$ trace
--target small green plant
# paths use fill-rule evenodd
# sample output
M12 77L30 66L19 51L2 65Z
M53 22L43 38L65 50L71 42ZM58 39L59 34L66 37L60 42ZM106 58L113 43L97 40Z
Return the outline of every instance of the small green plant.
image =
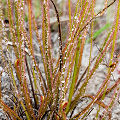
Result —
M40 8L36 8L38 13L40 9L40 13L34 14L34 7L31 0L7 0L7 12L4 17L3 10L3 2L6 2L0 0L0 49L1 65L4 67L0 73L0 107L5 113L8 119L15 120L23 120L21 119L30 120L45 120L43 119L52 120L71 120L86 119L90 114L91 110L96 103L100 107L96 112L95 119L99 119L100 115L100 108L106 111L102 114L100 120L107 119L107 117L111 119L110 113L113 106L118 96L120 79L116 80L114 84L109 88L109 83L112 73L115 69L119 61L118 60L120 54L118 54L114 62L115 43L118 38L118 34L120 22L120 0L115 0L108 4L107 1L103 10L97 13L94 11L96 0L77 0L76 5L74 10L71 10L72 3L70 0L66 1L68 4L69 24L68 25L69 29L69 33L67 35L67 39L64 45L63 44L61 26L59 12L53 0L41 0L36 2L40 4ZM92 76L96 74L97 70L104 60L106 53L108 53L111 46L109 63L107 73L103 82L101 86L95 95L90 95L86 93L87 86L89 86L89 82L92 78ZM49 12L50 6L51 4L54 8L56 15L58 27L59 56L59 57L54 64L54 60L52 50L52 43L50 35L50 17ZM114 4L116 4L115 18L113 24L106 24L104 27L98 30L94 34L94 20L98 18L104 14L107 9ZM103 33L105 29L110 29L106 37L103 41L97 56L92 57L93 41L102 31ZM10 89L8 97L12 102L9 104L3 99L5 95L2 90L2 72L6 72L10 80ZM35 55L33 43L34 32L39 46L40 53L42 58L42 62L44 69L45 76L44 77L38 65ZM84 48L86 42L90 43L89 63L82 75L79 74L82 66L82 60L83 56ZM79 104L83 98L88 98L90 102L82 109L78 113L74 113ZM42 31L40 35L38 29L36 22L39 15L41 19L41 27ZM113 91L110 103L104 103L103 101L108 94ZM9 23L9 31L5 31L6 27L5 19L7 14L8 19L7 24ZM26 30L25 24L28 20L28 30ZM90 36L88 39L87 34L90 31ZM26 15L26 9L28 10ZM111 29L109 26L111 25ZM6 49L6 53L4 52Z

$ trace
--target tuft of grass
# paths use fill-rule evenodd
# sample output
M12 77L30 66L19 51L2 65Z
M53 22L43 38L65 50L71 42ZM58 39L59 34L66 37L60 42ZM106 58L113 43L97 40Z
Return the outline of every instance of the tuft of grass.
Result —
M69 31L66 37L66 41L63 46L61 22L58 9L54 1L55 0L47 0L37 1L38 4L40 4L40 8L31 0L7 0L7 10L8 15L4 14L4 10L5 8L1 5L5 4L5 1L0 1L0 50L1 64L3 68L0 72L0 109L2 109L7 116L7 119L15 119L23 120L21 119L32 120L41 120L45 119L52 120L73 120L84 119L88 117L96 103L99 107L98 111L97 109L94 118L98 119L101 115L103 120L107 117L111 118L110 112L115 103L119 93L119 88L120 78L118 78L112 86L113 87L109 87L109 82L112 74L116 68L120 54L116 58L114 63L115 44L118 39L118 34L120 22L120 0L115 0L108 4L106 0L105 1L105 8L96 14L94 11L96 0L77 0L76 5L74 11L72 7L73 4L70 0L66 1L68 5L68 9L66 13L68 13L69 19L68 25ZM97 71L104 60L107 53L109 53L109 47L113 48L111 50L108 68L107 73L104 80L99 89L95 95L91 95L86 92L92 78L93 80L93 75L96 75ZM51 37L50 11L52 5L54 8L57 20L58 30L59 58L53 58L53 47ZM116 4L115 18L113 24L107 24L103 27L93 33L95 20L104 14L107 9L114 4ZM106 37L101 46L97 56L92 57L93 45L93 40L106 30L107 28L109 31ZM84 48L86 42L90 43L89 60L88 66L86 68L80 76L80 72L82 69L82 61L84 54ZM35 56L34 39L35 35L39 48L41 58L41 62L43 66L42 70L39 68L39 64ZM2 88L2 72L7 74L10 81L10 86L9 91L4 88L4 91ZM79 103L81 103L82 99L89 99L89 103L85 107L81 109L76 113L73 112L79 107ZM113 91L110 103L104 103L103 100ZM39 18L39 14L41 19L41 24L40 28L43 32L39 32L36 20ZM7 32L6 28L6 24L4 20L7 15L9 29ZM8 101L4 99L5 95L12 101L8 105ZM90 38L86 37L88 32L90 32ZM105 112L101 114L100 110L104 110ZM26 22L28 22L28 28L26 28ZM44 70L44 76L42 72Z

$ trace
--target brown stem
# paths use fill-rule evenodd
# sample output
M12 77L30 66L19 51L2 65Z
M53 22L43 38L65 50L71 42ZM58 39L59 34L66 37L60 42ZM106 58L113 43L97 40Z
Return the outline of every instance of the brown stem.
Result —
M63 59L62 61L63 57L62 59L62 44L61 31L61 27L60 23L59 14L55 4L53 1L54 0L50 0L52 3L55 9L57 20L58 24L58 28L59 38L58 36L59 40L59 47L60 61L60 71L61 73L62 65Z

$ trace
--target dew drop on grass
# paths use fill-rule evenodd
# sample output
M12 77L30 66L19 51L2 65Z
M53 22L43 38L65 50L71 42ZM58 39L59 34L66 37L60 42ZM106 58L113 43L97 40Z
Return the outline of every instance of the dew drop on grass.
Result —
M78 24L79 22L79 20L77 16L75 16L75 19Z
M70 41L72 39L70 38L67 40Z
M66 72L62 72L62 75L66 74L64 73Z
M63 90L59 87L59 89L58 87L59 91Z
M62 80L61 83L64 84L65 82L66 81Z
M17 95L18 93L17 89L16 91L15 91Z
M76 22L79 23L79 20L77 18Z
M64 60L66 60L66 57L64 57Z
M21 7L21 10L23 10L23 7Z
M74 28L72 28L72 33L74 30Z
M60 38L61 37L58 37L58 41Z
M46 0L44 0L44 4L46 4Z
M77 19L77 16L73 17L76 19Z
M63 68L64 70L66 67L66 65L64 65Z
M47 54L47 51L44 52Z

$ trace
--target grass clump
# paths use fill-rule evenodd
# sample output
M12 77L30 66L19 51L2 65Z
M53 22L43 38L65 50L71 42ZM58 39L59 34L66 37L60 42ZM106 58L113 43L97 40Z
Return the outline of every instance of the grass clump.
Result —
M45 119L52 120L65 120L69 119L71 120L86 119L90 115L91 111L97 103L99 108L96 112L95 119L107 119L107 118L111 119L111 114L112 108L118 96L119 90L119 86L120 78L117 79L113 85L110 88L109 83L112 74L116 68L118 63L119 53L117 54L116 59L114 59L115 51L116 51L115 46L117 40L119 36L118 35L120 20L120 0L115 0L110 3L105 2L105 7L100 12L96 13L94 11L96 0L77 0L76 3L75 9L71 8L73 3L70 0L66 1L68 9L67 13L69 17L68 25L69 31L66 36L66 40L62 40L61 22L58 9L54 1L52 0L46 0L36 1L40 4L40 8L35 8L32 0L7 0L7 12L4 17L4 9L3 5L5 1L0 1L0 50L1 64L3 69L0 72L0 107L8 119L20 120L24 119L29 120L41 120ZM108 68L104 80L96 94L94 95L89 94L86 92L91 80L96 73L99 68L99 66L103 63L107 53L109 53L110 49L110 56ZM50 16L49 12L51 7L54 8L57 20L58 30L59 54L59 58L53 58L53 52L51 36L51 29ZM105 24L105 26L99 29L95 33L94 30L95 20L105 14L106 10L114 4L116 5L115 18L113 24ZM103 40L98 53L97 56L92 57L93 45L94 39L107 29L109 29L108 33L105 39ZM87 42L90 44L89 59L88 65L81 75L80 74L82 67L82 61L84 54L84 48ZM34 40L34 36L36 37L39 48L42 63L44 70L41 70L35 56ZM11 88L2 90L2 75L4 72L8 75L10 87ZM89 103L81 109L75 112L81 102L88 99ZM110 99L110 103L104 103L104 100L108 94L109 94L114 91ZM42 31L40 33L37 25L37 19L39 19L40 14L41 21L40 28ZM3 98L7 93L7 99L12 102L9 103ZM28 22L28 28L26 28L26 22ZM105 111L101 114L101 109ZM7 15L8 20L5 20ZM42 72L42 71L44 71L44 76ZM88 38L88 33L90 34Z

